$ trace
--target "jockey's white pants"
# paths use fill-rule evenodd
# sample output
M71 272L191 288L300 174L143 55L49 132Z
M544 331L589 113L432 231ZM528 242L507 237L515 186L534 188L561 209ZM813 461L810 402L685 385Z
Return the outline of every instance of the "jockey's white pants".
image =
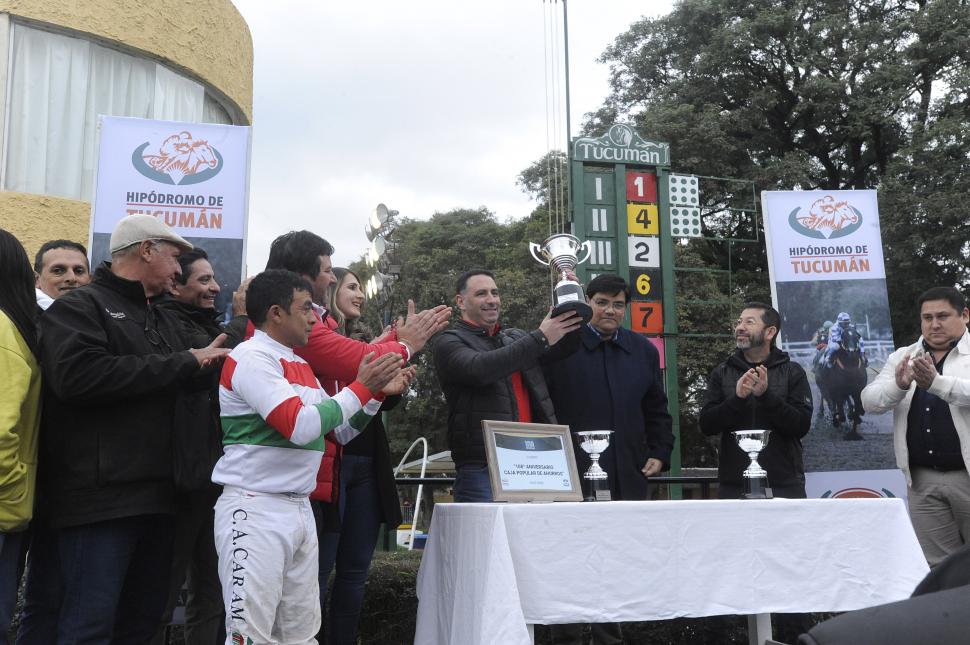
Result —
M318 545L315 524L308 497L286 494L267 494L226 486L215 506L215 543L219 558L219 572L226 612L227 645L294 645L315 644L321 621L318 576Z

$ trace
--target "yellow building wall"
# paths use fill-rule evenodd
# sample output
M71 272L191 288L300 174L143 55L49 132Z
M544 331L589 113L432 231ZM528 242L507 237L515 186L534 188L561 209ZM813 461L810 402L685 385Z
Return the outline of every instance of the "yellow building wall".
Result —
M91 205L89 202L32 194L0 191L0 227L8 230L16 236L25 247L32 263L34 254L44 242L53 239L68 239L87 245L88 241Z
M224 96L248 125L252 120L252 90L253 46L248 26L230 0L0 0L0 13L82 32L101 40L119 43L128 48L137 50L201 81ZM41 195L0 191L0 227L9 230L21 240L31 258L43 242L52 239L69 239L87 244L91 206L88 202Z

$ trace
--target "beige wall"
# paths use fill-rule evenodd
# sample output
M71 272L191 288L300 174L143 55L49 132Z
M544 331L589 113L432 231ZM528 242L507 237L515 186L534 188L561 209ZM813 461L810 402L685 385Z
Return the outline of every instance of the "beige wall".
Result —
M247 124L252 122L252 84L253 54L252 39L247 25L230 0L0 0L0 12L89 34L99 39L119 43L142 52L203 81L223 95ZM65 238L87 243L91 207L88 202L38 195L0 191L0 226L14 233L24 244L31 257L43 242L50 239Z
M34 254L45 241L52 239L68 239L87 244L89 228L91 204L84 201L74 200L30 194L0 191L0 227L9 230L23 243L32 261Z

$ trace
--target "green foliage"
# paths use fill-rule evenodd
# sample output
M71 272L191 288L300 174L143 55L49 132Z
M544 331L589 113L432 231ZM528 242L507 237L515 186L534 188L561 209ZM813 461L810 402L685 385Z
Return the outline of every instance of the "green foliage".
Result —
M399 316L405 312L407 300L413 299L419 310L441 304L454 304L455 282L464 271L474 268L484 268L494 272L501 295L501 325L535 329L548 310L551 291L549 273L529 256L528 241L542 241L547 235L547 223L541 210L524 220L501 223L486 209L470 210L460 209L444 213L436 213L428 220L406 220L394 231L395 261L403 266L400 279L394 286L390 311ZM418 436L428 437L431 453L447 449L446 431L447 409L433 365L432 349L425 349L417 358L417 379L403 404L389 414L389 437L392 453L399 456ZM365 321L373 328L380 329L380 309L368 303L364 308ZM355 265L364 281L370 274L366 267Z
M557 150L549 152L520 173L517 180L518 185L539 204L539 208L548 211L552 199L552 208L557 212L564 212L568 201L567 180L568 166L566 156L563 152Z
M674 166L681 172L753 180L760 189L823 189L878 188L893 325L897 342L908 342L919 333L913 301L920 291L935 284L966 285L970 279L966 230L970 216L965 198L970 182L970 97L970 5L958 0L905 0L844 2L839 0L682 0L667 17L639 20L607 49L601 60L611 65L611 94L599 111L587 116L586 133L599 134L616 120L632 120L640 133L671 143ZM757 273L765 270L763 255L752 254L734 268ZM705 259L713 266L726 269L723 255L711 247Z

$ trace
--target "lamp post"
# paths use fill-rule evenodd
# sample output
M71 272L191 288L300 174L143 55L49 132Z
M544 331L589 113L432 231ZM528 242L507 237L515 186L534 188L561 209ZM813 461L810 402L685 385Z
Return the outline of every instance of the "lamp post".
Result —
M385 326L391 322L391 298L392 284L400 276L400 266L391 262L395 245L390 239L396 228L396 217L399 211L390 209L384 204L380 202L371 214L365 227L365 235L371 243L365 258L366 264L376 270L364 286L365 295L374 300L383 308L382 322Z

